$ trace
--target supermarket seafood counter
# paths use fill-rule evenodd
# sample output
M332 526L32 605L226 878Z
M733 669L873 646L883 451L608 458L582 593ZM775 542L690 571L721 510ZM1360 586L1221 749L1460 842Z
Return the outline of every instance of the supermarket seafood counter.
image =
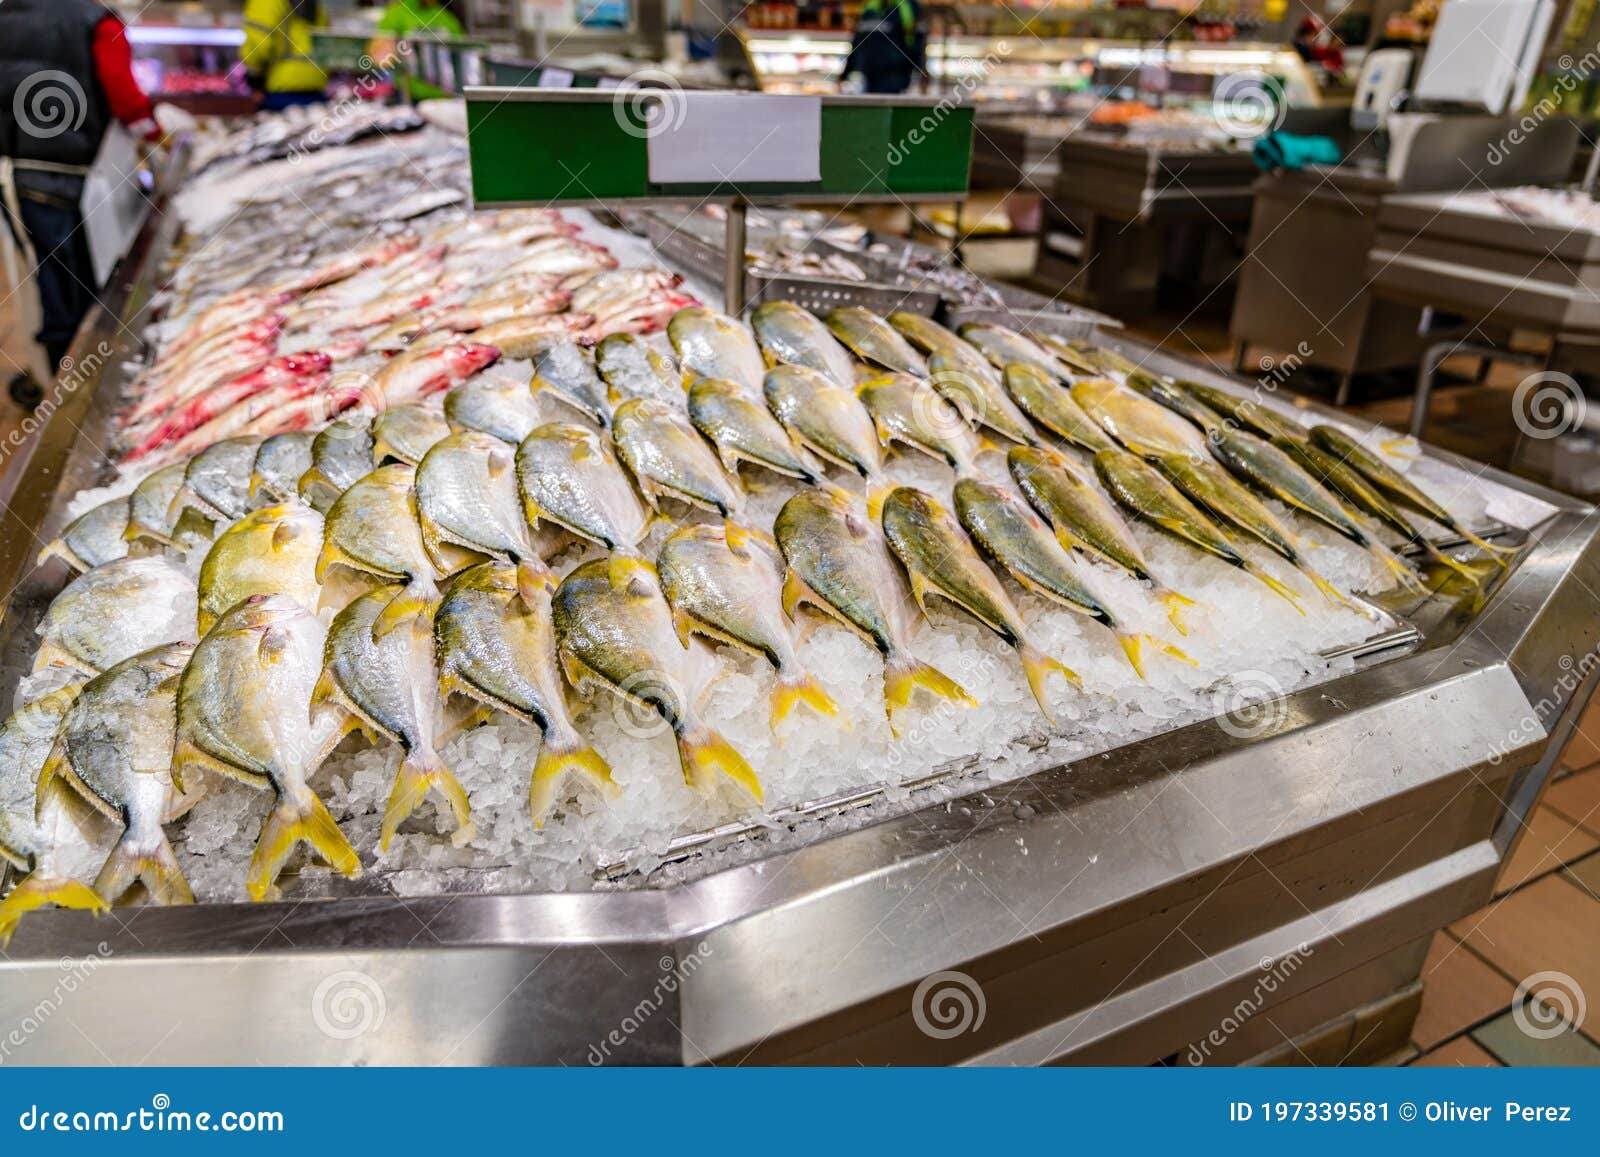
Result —
M1427 486L1472 489L1472 529L1517 552L1504 570L1480 558L1479 587L1431 571L1433 593L1392 590L1365 596L1375 622L1344 612L1304 685L1264 658L1259 675L1290 690L1263 700L1233 681L1204 696L1211 711L1171 710L1164 729L1077 751L1034 726L1002 755L930 759L930 769L796 798L774 774L767 812L656 837L642 858L631 847L593 848L582 888L567 876L521 877L471 862L422 887L438 855L373 866L359 882L304 870L283 878L284 901L255 905L216 887L191 847L185 854L199 905L29 913L0 963L0 1020L18 1021L74 976L72 1021L97 1028L86 1038L64 1018L44 1021L9 1056L41 1062L208 1062L250 1038L261 1063L627 1062L980 1060L1149 1062L1185 1052L1256 986L1265 961L1297 960L1268 1003L1278 1026L1303 1031L1405 989L1417 976L1430 931L1478 905L1584 698L1596 637L1583 592L1596 581L1594 509L1430 450L1411 469ZM74 350L80 364L99 364L29 447L10 486L27 529L6 541L17 584L0 639L8 688L28 671L37 642L32 630L68 578L65 568L20 565L66 525L74 492L105 483L112 421L136 367L130 359L177 223L153 217L117 315L95 317ZM1113 335L1097 335L1098 348L1133 359L1151 376L1195 381L1220 403L1249 387ZM956 969L984 1012L956 1034L945 1032L927 978ZM1208 1059L1243 1059L1278 1044L1246 1025ZM916 484L949 487L947 465L919 460ZM1323 553L1316 560L1336 582L1354 579L1350 558ZM1037 718L1019 672L1006 668L1023 714ZM1281 419L1311 424L1334 416L1284 406ZM1108 678L1116 648L1084 674ZM34 517L20 501L35 491L47 501ZM1265 588L1245 606L1267 619ZM1199 653L1204 631L1180 644Z

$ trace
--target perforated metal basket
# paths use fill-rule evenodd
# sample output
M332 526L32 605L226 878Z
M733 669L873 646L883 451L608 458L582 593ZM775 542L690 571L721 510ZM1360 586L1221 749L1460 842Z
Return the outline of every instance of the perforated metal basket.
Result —
M852 304L880 313L902 310L933 317L944 302L938 290L911 284L880 283L746 269L745 298L751 305L774 300L788 301L817 313ZM651 214L644 216L645 234L660 257L714 284L720 284L724 274L724 256L722 246L673 221ZM814 240L801 247L817 253L840 253L836 248ZM858 254L845 254L856 261Z

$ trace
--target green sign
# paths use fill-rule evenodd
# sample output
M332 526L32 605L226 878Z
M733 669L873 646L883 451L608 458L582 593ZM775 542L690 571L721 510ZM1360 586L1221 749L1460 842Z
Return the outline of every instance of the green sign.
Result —
M504 88L467 88L466 99L474 199L479 207L578 204L623 200L871 201L955 200L966 196L972 151L974 110L932 98L826 96L821 99L820 181L792 184L702 185L656 184L649 179L650 122L639 111L653 96L648 89L601 90ZM694 100L694 93L663 88L656 99L670 110L675 102Z

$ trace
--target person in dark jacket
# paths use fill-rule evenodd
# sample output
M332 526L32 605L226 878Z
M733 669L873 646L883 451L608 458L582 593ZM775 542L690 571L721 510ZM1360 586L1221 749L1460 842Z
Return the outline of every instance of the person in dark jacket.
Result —
M21 224L33 247L43 323L38 335L53 368L59 365L98 291L80 207L85 178L113 119L122 121L134 135L153 142L161 138L149 100L132 76L130 51L122 21L96 0L0 0L0 156L10 158ZM14 231L17 225L6 212L6 224Z
M861 8L842 76L861 73L866 93L892 94L905 93L910 87L914 76L925 70L925 38L918 26L920 11L916 0L865 0Z

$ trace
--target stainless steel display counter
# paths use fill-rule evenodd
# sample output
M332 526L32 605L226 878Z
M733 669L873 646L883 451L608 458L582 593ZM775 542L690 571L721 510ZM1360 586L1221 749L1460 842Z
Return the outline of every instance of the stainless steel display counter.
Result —
M1225 282L1235 269L1251 217L1256 170L1248 149L1207 147L1170 142L1145 144L1106 133L1082 131L1065 138L1056 151L1059 165L1051 195L1045 202L1033 281L1046 290L1058 289L1070 300L1114 311L1153 309L1162 279L1181 282L1192 295L1201 296Z
M634 874L587 894L360 896L270 904L120 909L106 918L54 910L31 915L0 962L0 1042L7 1063L137 1064L282 1063L1123 1062L1240 1060L1283 1046L1283 1034L1358 1060L1405 1035L1429 933L1487 901L1496 871L1582 705L1600 629L1589 592L1600 585L1600 515L1593 509L1488 470L1491 481L1551 505L1508 577L1478 610L1443 595L1394 608L1410 627L1360 651L1355 672L1287 696L1249 739L1210 720L999 786L978 780L960 799L865 813L876 822L670 886ZM104 339L120 351L56 413L6 483L14 517L0 546L13 569L61 524L66 495L98 478L97 451L149 282L129 284L80 336L79 355ZM32 624L66 575L52 567L26 573L7 606L0 646L8 689L32 648ZM934 988L963 985L976 1014L953 1034ZM166 246L168 226L155 219L140 244L145 270ZM1223 382L1222 378L1163 354L1148 355L1153 369Z

